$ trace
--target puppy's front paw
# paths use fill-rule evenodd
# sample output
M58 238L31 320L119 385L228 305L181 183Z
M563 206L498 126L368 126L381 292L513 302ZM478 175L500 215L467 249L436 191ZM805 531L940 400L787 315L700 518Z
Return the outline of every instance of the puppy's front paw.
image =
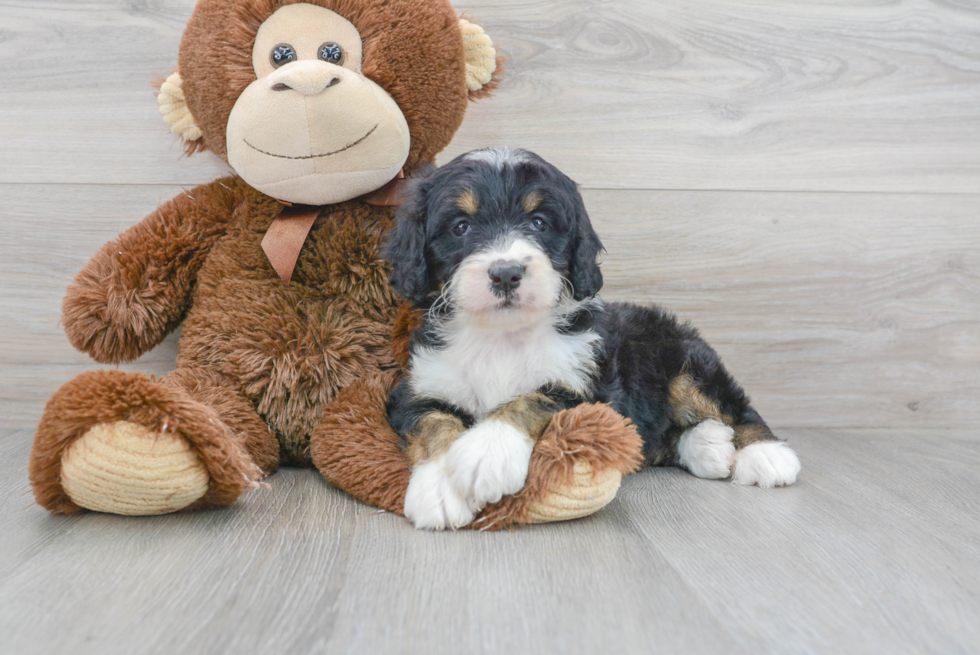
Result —
M530 437L505 422L493 420L487 420L465 432L453 444L446 456L446 465L453 485L468 502L473 510L478 510L488 504L499 501L503 496L516 493L522 489L525 483L534 443Z
M414 467L412 472L406 494L404 513L416 528L433 530L454 529L468 525L474 518L474 513L450 481L444 466L444 457Z

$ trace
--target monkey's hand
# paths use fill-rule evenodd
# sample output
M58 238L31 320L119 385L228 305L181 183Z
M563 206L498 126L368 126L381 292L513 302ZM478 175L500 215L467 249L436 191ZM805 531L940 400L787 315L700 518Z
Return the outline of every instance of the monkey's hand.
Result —
M236 184L233 180L218 180L176 197L102 248L79 273L68 290L63 303L63 322L67 336L74 347L101 363L117 363L134 360L161 342L180 322L188 304L197 273L212 245L223 232L232 216L237 197Z

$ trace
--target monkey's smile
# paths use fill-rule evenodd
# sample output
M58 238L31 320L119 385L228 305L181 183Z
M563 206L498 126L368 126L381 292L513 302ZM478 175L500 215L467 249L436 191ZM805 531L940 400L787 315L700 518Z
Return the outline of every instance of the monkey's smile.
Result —
M366 140L378 128L377 124L372 128L363 136L339 149L330 152L305 156L289 156L272 153L261 149L244 140L244 143L254 150L263 154L273 157L294 160L307 160L331 156L345 151L356 146Z

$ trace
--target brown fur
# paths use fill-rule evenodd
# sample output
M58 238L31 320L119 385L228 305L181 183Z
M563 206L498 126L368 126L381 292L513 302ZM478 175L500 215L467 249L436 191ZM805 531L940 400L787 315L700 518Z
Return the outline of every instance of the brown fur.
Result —
M479 200L475 193L471 190L465 190L460 194L456 200L456 204L457 208L469 215L475 215L479 209Z
M399 308L392 331L392 336L394 356L400 370L407 369L410 358L410 346L412 333L423 325L423 312L413 309L408 302L403 302Z
M669 391L670 401L674 419L678 425L685 427L693 426L707 419L716 419L728 425L732 425L732 417L722 414L716 402L704 395L689 374L681 374L672 380Z
M398 367L392 347L392 326L399 302L387 282L387 269L380 255L381 243L391 224L393 210L352 201L333 206L314 223L289 285L279 280L261 247L261 238L282 206L233 177L196 188L178 197L102 249L77 276L66 297L63 322L71 342L100 362L132 361L161 341L184 317L177 361L179 367L206 368L235 384L279 436L285 461L308 464L308 436L324 407L338 391L366 373Z
M543 195L539 192L535 191L526 195L522 200L522 206L525 212L530 213L536 210L540 206L543 201Z
M698 387L689 374L681 374L672 380L670 387L670 401L674 419L680 427L691 427L707 419L714 419L732 427L734 432L733 441L736 448L740 449L759 441L779 441L766 425L757 423L748 423L736 424L732 416L722 413L717 403L706 396ZM651 461L652 465L663 465L659 458Z
M399 437L388 424L384 409L388 395L397 382L398 374L393 371L365 376L343 390L325 411L311 438L311 454L313 463L329 482L369 505L403 515L404 501L410 475L410 464L399 446Z
M162 383L184 391L192 400L214 410L223 423L237 438L257 467L260 477L265 477L278 468L280 463L280 448L274 432L257 413L253 404L239 392L235 391L235 385L211 371L200 369L179 368L164 377Z
M63 322L69 341L78 349L87 353L97 362L114 364L134 360L160 343L180 322L191 295L198 272L213 245L224 234L245 185L235 177L211 183L175 197L116 239L104 245L75 278L63 301Z
M766 425L755 423L745 423L734 426L734 434L733 443L737 449L741 449L747 446L760 441L779 441Z
M234 381L280 438L284 460L294 463L309 463L309 437L323 409L339 391L368 373L397 368L392 345L392 328L399 302L387 282L387 269L380 255L381 243L391 224L392 209L371 207L355 201L334 205L316 220L302 250L290 285L280 281L261 248L261 238L279 207L251 189L239 221L213 249L201 271L196 298L185 319L178 351L178 366L193 366L195 362L207 362L209 368Z
M543 393L534 392L523 396L503 405L490 414L486 419L502 421L514 427L535 440L539 438L544 429L548 426L556 412L557 405Z
M413 434L408 435L406 453L410 463L414 466L432 459L447 452L455 441L465 430L465 426L459 418L447 413L437 412L431 412L420 419Z

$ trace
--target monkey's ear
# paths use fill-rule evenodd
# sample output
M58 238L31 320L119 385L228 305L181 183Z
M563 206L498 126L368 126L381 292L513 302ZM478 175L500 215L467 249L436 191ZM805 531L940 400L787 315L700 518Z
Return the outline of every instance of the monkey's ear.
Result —
M403 195L403 203L396 212L396 224L389 233L385 246L385 256L391 267L389 282L397 293L416 307L425 300L429 292L429 278L425 250L425 228L427 213L427 197L428 185L424 178L414 180Z
M158 100L160 112L171 131L183 140L187 153L192 154L198 150L203 149L202 132L197 126L196 122L187 105L182 86L182 79L179 72L173 72L160 86Z
M482 27L461 17L459 22L463 37L466 66L466 85L471 99L475 100L486 96L499 86L503 70L504 57L498 55L491 39L484 31Z

